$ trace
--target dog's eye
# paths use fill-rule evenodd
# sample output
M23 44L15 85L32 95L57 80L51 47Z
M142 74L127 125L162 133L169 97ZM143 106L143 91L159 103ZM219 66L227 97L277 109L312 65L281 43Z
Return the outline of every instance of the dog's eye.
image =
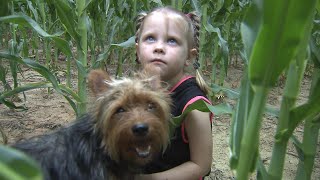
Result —
M115 113L120 113L125 112L125 109L121 107L119 107L116 111Z
M153 103L148 103L148 108L147 106L148 111L151 111L155 109L156 107L157 106Z

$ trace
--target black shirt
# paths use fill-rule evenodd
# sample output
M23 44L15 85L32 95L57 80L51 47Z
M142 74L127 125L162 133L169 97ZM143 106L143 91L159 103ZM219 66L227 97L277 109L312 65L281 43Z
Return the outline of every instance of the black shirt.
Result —
M189 144L185 140L186 135L184 133L184 125L182 120L182 124L178 127L177 127L173 136L170 140L170 143L163 155L159 157L156 161L150 164L147 168L147 173L152 173L164 171L170 169L190 160L190 155ZM171 114L175 117L181 115L184 109L189 105L198 100L203 100L210 103L204 92L203 92L197 84L195 77L189 76L177 83L170 92L171 92L171 97L173 101L173 106L171 110Z

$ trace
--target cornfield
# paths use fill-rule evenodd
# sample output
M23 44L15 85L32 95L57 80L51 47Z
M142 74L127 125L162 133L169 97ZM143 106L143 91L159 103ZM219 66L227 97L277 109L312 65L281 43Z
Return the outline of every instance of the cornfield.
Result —
M114 76L119 77L126 75L126 67L135 67L135 50L134 46L135 20L137 13L150 10L156 7L171 6L184 12L196 11L201 17L199 60L201 69L212 89L211 98L215 105L199 104L197 106L208 106L216 116L225 115L231 118L229 139L230 157L226 163L234 173L236 179L245 180L250 178L272 180L288 179L283 174L288 144L292 143L296 150L299 163L294 173L294 178L298 180L319 179L319 174L314 176L315 161L319 162L320 94L320 0L303 1L299 0L206 0L201 1L193 0L154 0L150 1L102 0L0 0L0 107L16 110L27 110L27 98L24 92L36 89L46 89L48 94L54 92L64 97L77 116L87 113L87 101L86 80L87 74L91 69L115 67ZM0 149L0 179L41 179L41 174L36 164L29 158L3 145ZM259 147L261 128L267 114L277 118L270 162L264 163ZM243 73L239 88L232 88L225 84L230 68L235 63L240 63ZM271 105L267 102L271 90L279 84L280 79L284 79L283 91L279 108ZM22 84L23 71L22 67L27 67L38 73L42 77L43 81ZM307 73L311 79L311 85L308 91L308 99L304 102L298 102L303 78ZM303 137L296 137L294 133L298 126L303 126ZM7 141L5 130L0 123L1 136L5 145ZM65 74L65 81L61 81L56 72L62 69ZM218 101L222 93L225 99L234 100L234 104ZM76 82L72 82L72 71L76 71ZM15 101L22 97L23 105Z

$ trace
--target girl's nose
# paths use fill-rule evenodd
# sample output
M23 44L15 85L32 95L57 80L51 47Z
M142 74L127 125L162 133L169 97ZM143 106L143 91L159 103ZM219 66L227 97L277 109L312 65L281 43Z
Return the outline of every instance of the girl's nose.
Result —
M164 46L162 42L158 42L155 46L154 51L154 53L165 53L165 51Z

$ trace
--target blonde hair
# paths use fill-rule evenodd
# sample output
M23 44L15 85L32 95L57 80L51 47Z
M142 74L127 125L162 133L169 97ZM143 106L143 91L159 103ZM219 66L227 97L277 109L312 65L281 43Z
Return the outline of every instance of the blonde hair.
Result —
M161 7L153 10L148 13L144 12L139 13L137 17L136 18L136 27L135 42L138 43L143 29L143 25L144 21L148 16L154 12L167 12L174 13L179 15L187 22L188 26L188 45L189 49L195 48L196 52L197 52L196 56L195 61L193 64L193 66L196 72L196 81L201 90L206 94L210 93L210 89L209 87L203 78L199 70L200 66L199 61L198 63L199 57L199 45L200 23L200 18L195 12L191 12L187 14L185 14L173 8L169 7ZM136 54L136 63L140 63L138 60L137 53Z

